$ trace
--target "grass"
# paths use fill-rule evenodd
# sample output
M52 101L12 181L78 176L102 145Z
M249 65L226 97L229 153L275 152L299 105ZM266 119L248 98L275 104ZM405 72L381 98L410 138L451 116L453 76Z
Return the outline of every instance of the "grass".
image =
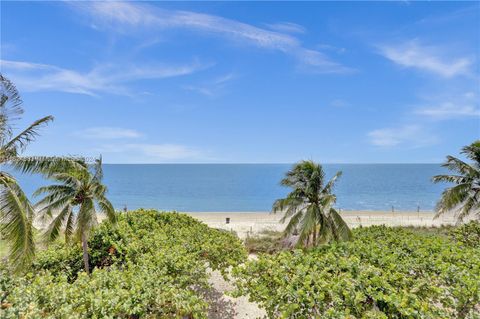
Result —
M245 239L245 245L249 253L265 253L272 254L276 252L280 251L284 249L283 238L283 232L268 230L264 230L254 236L250 236Z

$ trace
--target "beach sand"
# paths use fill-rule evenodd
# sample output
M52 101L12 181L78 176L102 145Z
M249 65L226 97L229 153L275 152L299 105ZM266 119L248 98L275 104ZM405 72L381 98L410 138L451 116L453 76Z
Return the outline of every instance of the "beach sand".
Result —
M242 239L250 235L256 234L264 230L269 230L282 231L286 225L281 223L282 214L272 214L268 212L178 212L187 214L205 223L210 227L233 231ZM341 211L340 214L351 228L362 226L380 225L395 226L434 227L439 227L443 225L454 225L456 220L452 214L446 214L436 219L434 218L435 213L431 211L422 211L418 212L404 211L395 212L387 211ZM106 218L99 213L97 216L99 222ZM230 222L226 224L226 218L230 218ZM41 229L45 225L36 225Z
M210 227L228 230L236 232L241 239L264 230L275 230L280 231L284 229L285 225L279 222L283 214L272 214L268 212L191 212L185 213L205 223ZM375 225L428 227L455 224L455 220L453 215L447 215L434 219L435 213L431 211L410 212L372 211L341 211L341 215L350 227L367 226ZM230 222L226 224L226 218L230 218Z

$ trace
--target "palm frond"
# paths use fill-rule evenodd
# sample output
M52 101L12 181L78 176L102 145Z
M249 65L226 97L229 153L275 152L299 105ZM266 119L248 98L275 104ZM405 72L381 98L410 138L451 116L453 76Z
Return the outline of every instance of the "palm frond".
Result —
M450 170L457 172L462 175L473 175L471 176L477 175L478 177L479 172L472 166L459 159L452 156L447 156L447 160L442 166L447 168Z
M34 197L39 196L42 194L48 193L55 194L62 194L74 192L74 189L70 186L58 184L56 185L50 185L41 187L36 190L33 194Z
M27 145L35 139L38 135L38 129L54 120L52 116L47 116L38 120L37 120L24 130L14 137L3 146L5 149L10 150L15 153L15 157L19 152L19 151L24 150Z
M75 221L75 217L73 213L73 211L70 215L69 213L67 220L65 224L64 234L65 238L65 242L68 244L70 241L74 232Z
M300 234L298 244L303 244L315 230L316 228L316 223L317 221L315 207L316 206L312 205L307 208L307 209L303 216L302 221L301 219Z
M93 165L94 173L93 180L100 182L103 178L102 159L102 157L101 154L99 158L95 160L94 167Z
M322 193L326 194L330 194L333 190L334 186L336 182L342 175L343 174L342 171L338 171L330 180L323 189L322 192Z
M461 153L466 155L465 156L471 160L476 164L477 168L480 168L480 140L477 140L470 145L463 147Z
M334 208L330 208L329 213L333 222L335 227L334 228L337 236L336 240L351 240L353 236L353 235L350 229L347 224L340 215Z
M116 214L113 206L109 200L102 196L102 197L97 198L98 205L101 213L107 216L108 220L113 223L117 222L116 221Z
M463 203L462 207L459 211L457 215L458 220L461 222L466 217L473 213L474 214L478 214L480 211L480 203L472 196L468 196Z
M465 182L467 178L465 176L459 175L435 175L437 176L433 176L432 180L434 183L445 182L455 183L456 184L460 184Z
M443 214L454 210L458 210L459 206L465 201L468 196L469 188L469 184L460 184L453 187L445 189L442 194L441 198L435 207L437 212L435 218L437 218Z
M33 234L33 223L34 211L27 197L13 178L6 178L4 172L0 181L0 214L1 232L5 237L10 247L9 255L13 265L16 270L20 270L25 268L30 265L35 253L35 246Z
M60 234L61 228L64 223L69 219L72 214L71 206L70 205L66 205L60 212L52 221L44 234L44 238L45 238L47 242L52 242L57 239Z
M44 156L40 157L20 157L12 159L10 163L13 167L23 173L36 173L41 174L48 178L56 174L64 173L72 171L81 170L87 170L87 166L84 159L79 157L55 157Z
M22 104L23 102L14 84L0 73L0 144L4 144L5 140L12 135L12 126L10 123L13 121L18 120L23 112Z
M296 231L299 224L303 217L304 213L303 209L295 213L289 221L284 231L284 234L287 235L292 234Z

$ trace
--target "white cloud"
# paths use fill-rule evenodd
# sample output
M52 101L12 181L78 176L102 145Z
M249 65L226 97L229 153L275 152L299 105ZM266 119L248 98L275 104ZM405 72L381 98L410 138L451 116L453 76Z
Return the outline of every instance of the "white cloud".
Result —
M221 36L232 41L239 41L265 49L276 50L292 56L302 63L306 64L316 72L327 73L340 73L352 71L351 69L331 60L323 54L317 51L304 48L297 38L285 33L267 30L248 24L218 16L188 11L166 10L151 5L128 2L105 2L94 1L90 2L74 2L70 4L93 19L95 28L104 27L120 32L129 32L141 30L145 28L159 30L174 28L179 28Z
M449 119L463 117L476 117L480 120L480 109L472 105L460 105L450 102L444 102L435 106L430 106L418 108L415 112L417 114L429 117L435 119Z
M371 144L381 147L392 147L396 146L403 145L411 147L418 147L433 144L437 142L437 138L428 133L423 130L423 128L417 125L406 125L401 127L391 128L386 128L374 130L368 133Z
M413 110L413 113L434 120L444 120L460 118L475 118L480 120L480 102L478 99L478 94L471 90L466 90L462 92L455 91L449 88L437 90L441 93L437 93L434 95L427 95L422 97L424 101Z
M446 78L462 75L468 75L470 74L473 63L471 59L467 57L447 57L445 53L449 49L422 45L416 39L405 43L394 45L384 45L380 46L380 53L392 61L402 66L414 68L436 74Z
M132 129L121 128L115 127L92 127L79 131L75 132L75 135L85 138L94 139L113 139L134 138L138 138L144 136L139 132Z
M266 24L267 27L272 30L280 32L291 33L305 33L306 29L302 26L301 25L289 22L283 22L279 23L271 24Z
M188 85L184 86L184 89L195 92L210 97L214 97L218 95L223 92L228 82L229 82L236 78L236 77L233 73L229 73L224 75L207 82L204 82L198 85Z
M147 65L124 65L106 64L95 67L87 72L81 72L52 65L27 62L23 61L16 61L0 60L0 64L2 71L7 76L22 90L29 91L56 91L83 94L94 96L100 93L109 93L125 95L130 95L131 93L125 86L126 83L138 80L147 79L159 79L178 76L187 75L206 68L210 65L195 62L184 65L179 65L175 66L163 64Z

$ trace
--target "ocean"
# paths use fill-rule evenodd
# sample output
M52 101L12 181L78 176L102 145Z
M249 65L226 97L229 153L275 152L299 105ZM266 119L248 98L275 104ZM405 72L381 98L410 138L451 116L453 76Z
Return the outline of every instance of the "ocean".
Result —
M289 189L279 185L280 180L291 165L286 164L104 164L104 182L108 187L108 197L117 209L155 208L162 210L172 210L193 212L240 211L252 212L269 211L275 199L285 196ZM323 166L329 179L337 171L342 171L343 175L337 182L334 192L337 196L336 207L343 210L391 210L393 206L396 211L404 210L413 211L430 211L434 209L435 204L446 184L433 184L430 179L433 175L445 173L445 169L438 164L328 164ZM37 176L21 176L14 172L27 194L31 195L35 189L48 183Z

